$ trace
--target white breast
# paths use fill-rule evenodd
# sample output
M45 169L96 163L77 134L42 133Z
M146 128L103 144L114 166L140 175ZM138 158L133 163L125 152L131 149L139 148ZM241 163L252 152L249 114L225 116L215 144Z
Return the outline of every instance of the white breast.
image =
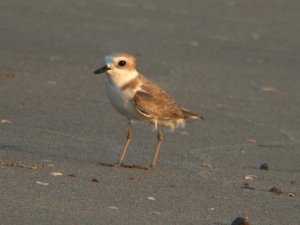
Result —
M136 107L131 101L133 94L128 91L121 91L118 87L113 84L109 82L108 81L106 85L108 97L110 101L113 106L117 111L125 116L129 119L133 119L142 120L141 115L138 111Z

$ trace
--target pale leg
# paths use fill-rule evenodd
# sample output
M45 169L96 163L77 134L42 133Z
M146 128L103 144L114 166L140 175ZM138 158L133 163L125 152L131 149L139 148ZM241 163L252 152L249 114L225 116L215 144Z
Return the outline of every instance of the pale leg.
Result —
M121 166L125 156L127 152L128 147L131 140L132 134L131 126L131 122L129 119L128 123L128 127L127 140L123 150L120 156L120 158L117 164L117 165Z
M152 162L150 166L150 168L155 168L157 163L158 156L160 151L160 146L163 139L163 135L162 131L161 131L159 126L157 126L157 133L158 131L157 138L157 144L156 149Z

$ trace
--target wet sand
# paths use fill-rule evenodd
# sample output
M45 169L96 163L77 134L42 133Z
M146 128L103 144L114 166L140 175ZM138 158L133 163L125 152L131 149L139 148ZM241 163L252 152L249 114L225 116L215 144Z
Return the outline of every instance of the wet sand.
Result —
M300 126L299 122L300 106L299 102L300 94L299 64L300 56L300 1L218 1L214 0L174 2L153 1L146 3L139 1L49 1L45 2L12 0L0 3L0 189L0 224L65 224L137 224L181 224L221 225L230 224L237 217L248 217L250 224L278 225L299 224L300 196ZM115 51L128 52L136 55L139 71L168 91L178 103L203 115L206 120L188 123L185 129L171 133L165 130L165 138L156 170L143 170L135 168L115 168L104 165L116 163L126 138L126 120L113 109L107 100L104 83L106 76L94 76L93 71L102 65L102 56ZM125 161L127 165L147 166L151 161L157 135L150 128L137 123L133 125L133 140ZM262 163L269 163L269 170L259 170ZM268 192L273 187L280 189L281 193Z

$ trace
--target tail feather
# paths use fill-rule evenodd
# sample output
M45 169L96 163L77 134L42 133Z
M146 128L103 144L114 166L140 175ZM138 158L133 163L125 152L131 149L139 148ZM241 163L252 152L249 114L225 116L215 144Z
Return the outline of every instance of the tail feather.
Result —
M204 119L204 117L187 109L183 107L180 107L180 108L184 115L184 119Z

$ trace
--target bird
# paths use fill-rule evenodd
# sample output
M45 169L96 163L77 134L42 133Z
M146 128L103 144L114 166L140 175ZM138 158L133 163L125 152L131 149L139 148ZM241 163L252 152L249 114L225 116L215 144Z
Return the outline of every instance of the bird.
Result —
M136 60L133 55L126 53L114 53L104 57L104 66L94 71L94 74L99 74L106 73L106 88L108 97L111 104L119 113L126 117L128 122L127 135L127 139L118 161L114 166L124 167L123 161L128 149L128 147L132 139L132 121L140 121L147 124L152 125L157 132L157 142L156 147L151 164L147 168L152 169L156 167L161 144L163 140L163 133L160 127L166 127L172 130L180 126L184 127L186 120L192 119L202 119L204 117L184 107L178 105L169 94L156 84L137 71L136 64Z

